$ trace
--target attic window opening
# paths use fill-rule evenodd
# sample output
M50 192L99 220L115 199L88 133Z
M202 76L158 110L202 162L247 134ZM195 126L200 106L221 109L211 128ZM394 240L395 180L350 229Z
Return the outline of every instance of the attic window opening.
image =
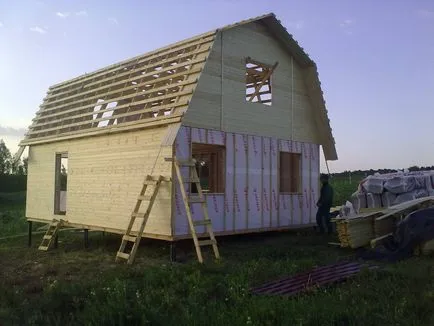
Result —
M246 101L250 102L261 103L265 105L271 106L272 102L272 75L278 63L277 62L272 66L247 58L245 66L246 72Z

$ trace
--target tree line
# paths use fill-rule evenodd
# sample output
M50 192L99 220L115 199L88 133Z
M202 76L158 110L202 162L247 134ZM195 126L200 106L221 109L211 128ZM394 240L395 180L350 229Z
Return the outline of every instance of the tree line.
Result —
M14 162L13 157L10 151L7 147L3 139L0 139L0 175L27 175L28 167L28 159L27 157L20 159L16 162Z

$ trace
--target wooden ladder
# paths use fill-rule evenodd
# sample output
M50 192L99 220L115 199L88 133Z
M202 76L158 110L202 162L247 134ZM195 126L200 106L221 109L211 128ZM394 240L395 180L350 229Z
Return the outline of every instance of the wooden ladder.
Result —
M38 249L40 250L47 251L50 247L52 243L53 239L57 234L63 223L63 220L57 221L59 220L54 219L49 225L47 230Z
M128 264L132 264L134 260L142 236L153 205L155 201L158 191L162 181L171 181L171 178L160 176L147 175L144 182L133 211L128 226L124 235L123 235L121 244L116 256L116 262L122 259L126 259ZM136 218L142 219L139 229L136 236L132 234L132 229L135 222ZM139 213L139 211L143 202L147 202L147 207L145 213ZM130 253L126 252L127 242L132 242L133 244ZM148 188L149 186L150 194L146 194Z
M177 160L175 156L174 158L165 158L165 160L174 162L174 165L177 177L180 187L183 200L185 206L191 234L194 242L199 263L203 263L203 259L202 255L201 246L212 245L216 260L220 258L217 242L213 231L211 219L209 218L207 204L201 187L199 178L196 169L196 160L193 159L189 160ZM204 220L193 221L191 210L191 204L195 203L199 203L202 205ZM195 228L197 226L206 226L206 229L210 239L204 240L199 240ZM190 185L195 184L197 189L197 196L188 196L184 186L188 182ZM182 167L189 167L190 175L189 180L183 180L180 168Z

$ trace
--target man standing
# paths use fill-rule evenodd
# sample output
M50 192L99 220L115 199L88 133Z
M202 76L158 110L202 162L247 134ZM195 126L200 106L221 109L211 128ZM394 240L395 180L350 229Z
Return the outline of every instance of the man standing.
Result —
M321 174L320 181L322 185L320 193L320 197L317 203L318 210L316 216L317 223L319 227L321 234L324 234L324 225L327 225L327 230L330 235L332 232L332 225L330 219L330 210L332 206L333 198L333 189L329 183L329 178L327 174Z

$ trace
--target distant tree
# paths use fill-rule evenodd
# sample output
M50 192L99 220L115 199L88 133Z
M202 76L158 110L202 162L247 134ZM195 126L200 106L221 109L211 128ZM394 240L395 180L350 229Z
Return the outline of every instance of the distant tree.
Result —
M22 161L23 161L23 171L24 173L22 174L27 175L28 173L28 157L24 157Z
M11 173L12 167L12 159L11 154L9 150L3 140L4 139L0 139L0 175L9 174Z

